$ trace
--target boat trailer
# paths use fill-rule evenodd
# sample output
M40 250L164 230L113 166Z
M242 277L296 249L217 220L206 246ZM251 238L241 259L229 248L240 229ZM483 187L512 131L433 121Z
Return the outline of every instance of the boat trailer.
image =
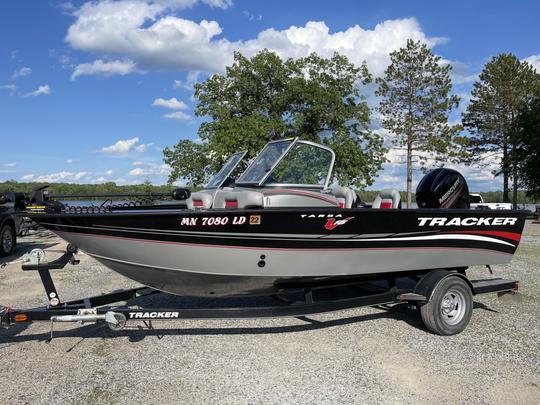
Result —
M43 262L45 252L36 248L17 262L23 262L21 270L38 272L47 296L48 306L29 309L16 309L6 306L0 306L0 326L10 326L16 324L38 321L49 321L51 325L51 335L47 342L51 341L54 335L54 324L58 322L69 322L92 323L105 322L111 330L117 331L123 329L128 321L143 321L148 328L152 329L152 321L191 319L250 319L257 318L300 317L317 314L340 311L365 306L374 306L405 303L418 307L429 302L439 283L444 279L457 277L467 281L473 295L496 292L500 296L517 294L520 282L498 278L480 280L468 280L463 271L433 270L420 275L410 276L414 281L412 286L405 288L398 287L397 279L406 275L393 274L391 278L383 278L379 275L370 282L365 279L340 281L333 283L304 285L284 284L276 288L275 305L256 307L171 308L145 308L122 305L110 305L156 294L167 294L148 287L132 288L66 302L61 301L50 271L64 268L67 264L76 265L80 262L77 258L77 247L70 244L62 256L52 262ZM346 297L336 295L337 290L347 288ZM291 298L291 294L302 299ZM438 333L427 325L432 332Z

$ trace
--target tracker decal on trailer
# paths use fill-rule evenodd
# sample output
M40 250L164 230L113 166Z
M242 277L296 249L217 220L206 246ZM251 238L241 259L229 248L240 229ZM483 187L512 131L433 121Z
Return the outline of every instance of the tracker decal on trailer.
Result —
M141 311L136 312L129 312L129 319L175 319L179 318L179 312L171 311L163 311L157 312L153 311L151 312Z

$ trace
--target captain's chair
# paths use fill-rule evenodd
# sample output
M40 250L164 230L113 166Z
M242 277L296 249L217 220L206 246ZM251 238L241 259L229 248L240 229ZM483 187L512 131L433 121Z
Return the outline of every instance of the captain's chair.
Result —
M381 208L385 209L392 208L401 208L401 199L400 195L398 191L394 189L382 189L379 193L373 202L372 208Z
M349 188L340 186L336 184L332 186L331 193L339 200L341 208L351 208L356 205L357 196L355 192Z

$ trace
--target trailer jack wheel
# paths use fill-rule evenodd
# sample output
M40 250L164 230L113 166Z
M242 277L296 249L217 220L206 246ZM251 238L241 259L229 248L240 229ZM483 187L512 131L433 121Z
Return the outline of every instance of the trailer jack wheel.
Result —
M472 314L473 304L472 290L465 280L459 277L451 276L440 281L435 288L431 298L428 302L420 307L420 311L422 319L427 329L434 333L441 335L454 335L463 331L469 323Z
M124 314L116 312L107 312L105 315L105 321L111 330L116 331L122 330L125 327L127 320L126 316Z

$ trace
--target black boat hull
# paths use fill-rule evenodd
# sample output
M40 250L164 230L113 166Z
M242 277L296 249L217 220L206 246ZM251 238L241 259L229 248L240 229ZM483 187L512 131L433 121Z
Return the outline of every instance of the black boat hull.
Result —
M175 294L201 296L257 295L275 292L283 284L299 281L306 284L346 278L370 277L375 274L386 275L403 272L420 273L436 268L460 268L476 265L509 263L518 245L525 220L525 211L417 210L380 209L288 208L256 210L216 210L198 211L188 210L91 214L65 214L31 213L32 219L64 238L118 273L154 288Z

